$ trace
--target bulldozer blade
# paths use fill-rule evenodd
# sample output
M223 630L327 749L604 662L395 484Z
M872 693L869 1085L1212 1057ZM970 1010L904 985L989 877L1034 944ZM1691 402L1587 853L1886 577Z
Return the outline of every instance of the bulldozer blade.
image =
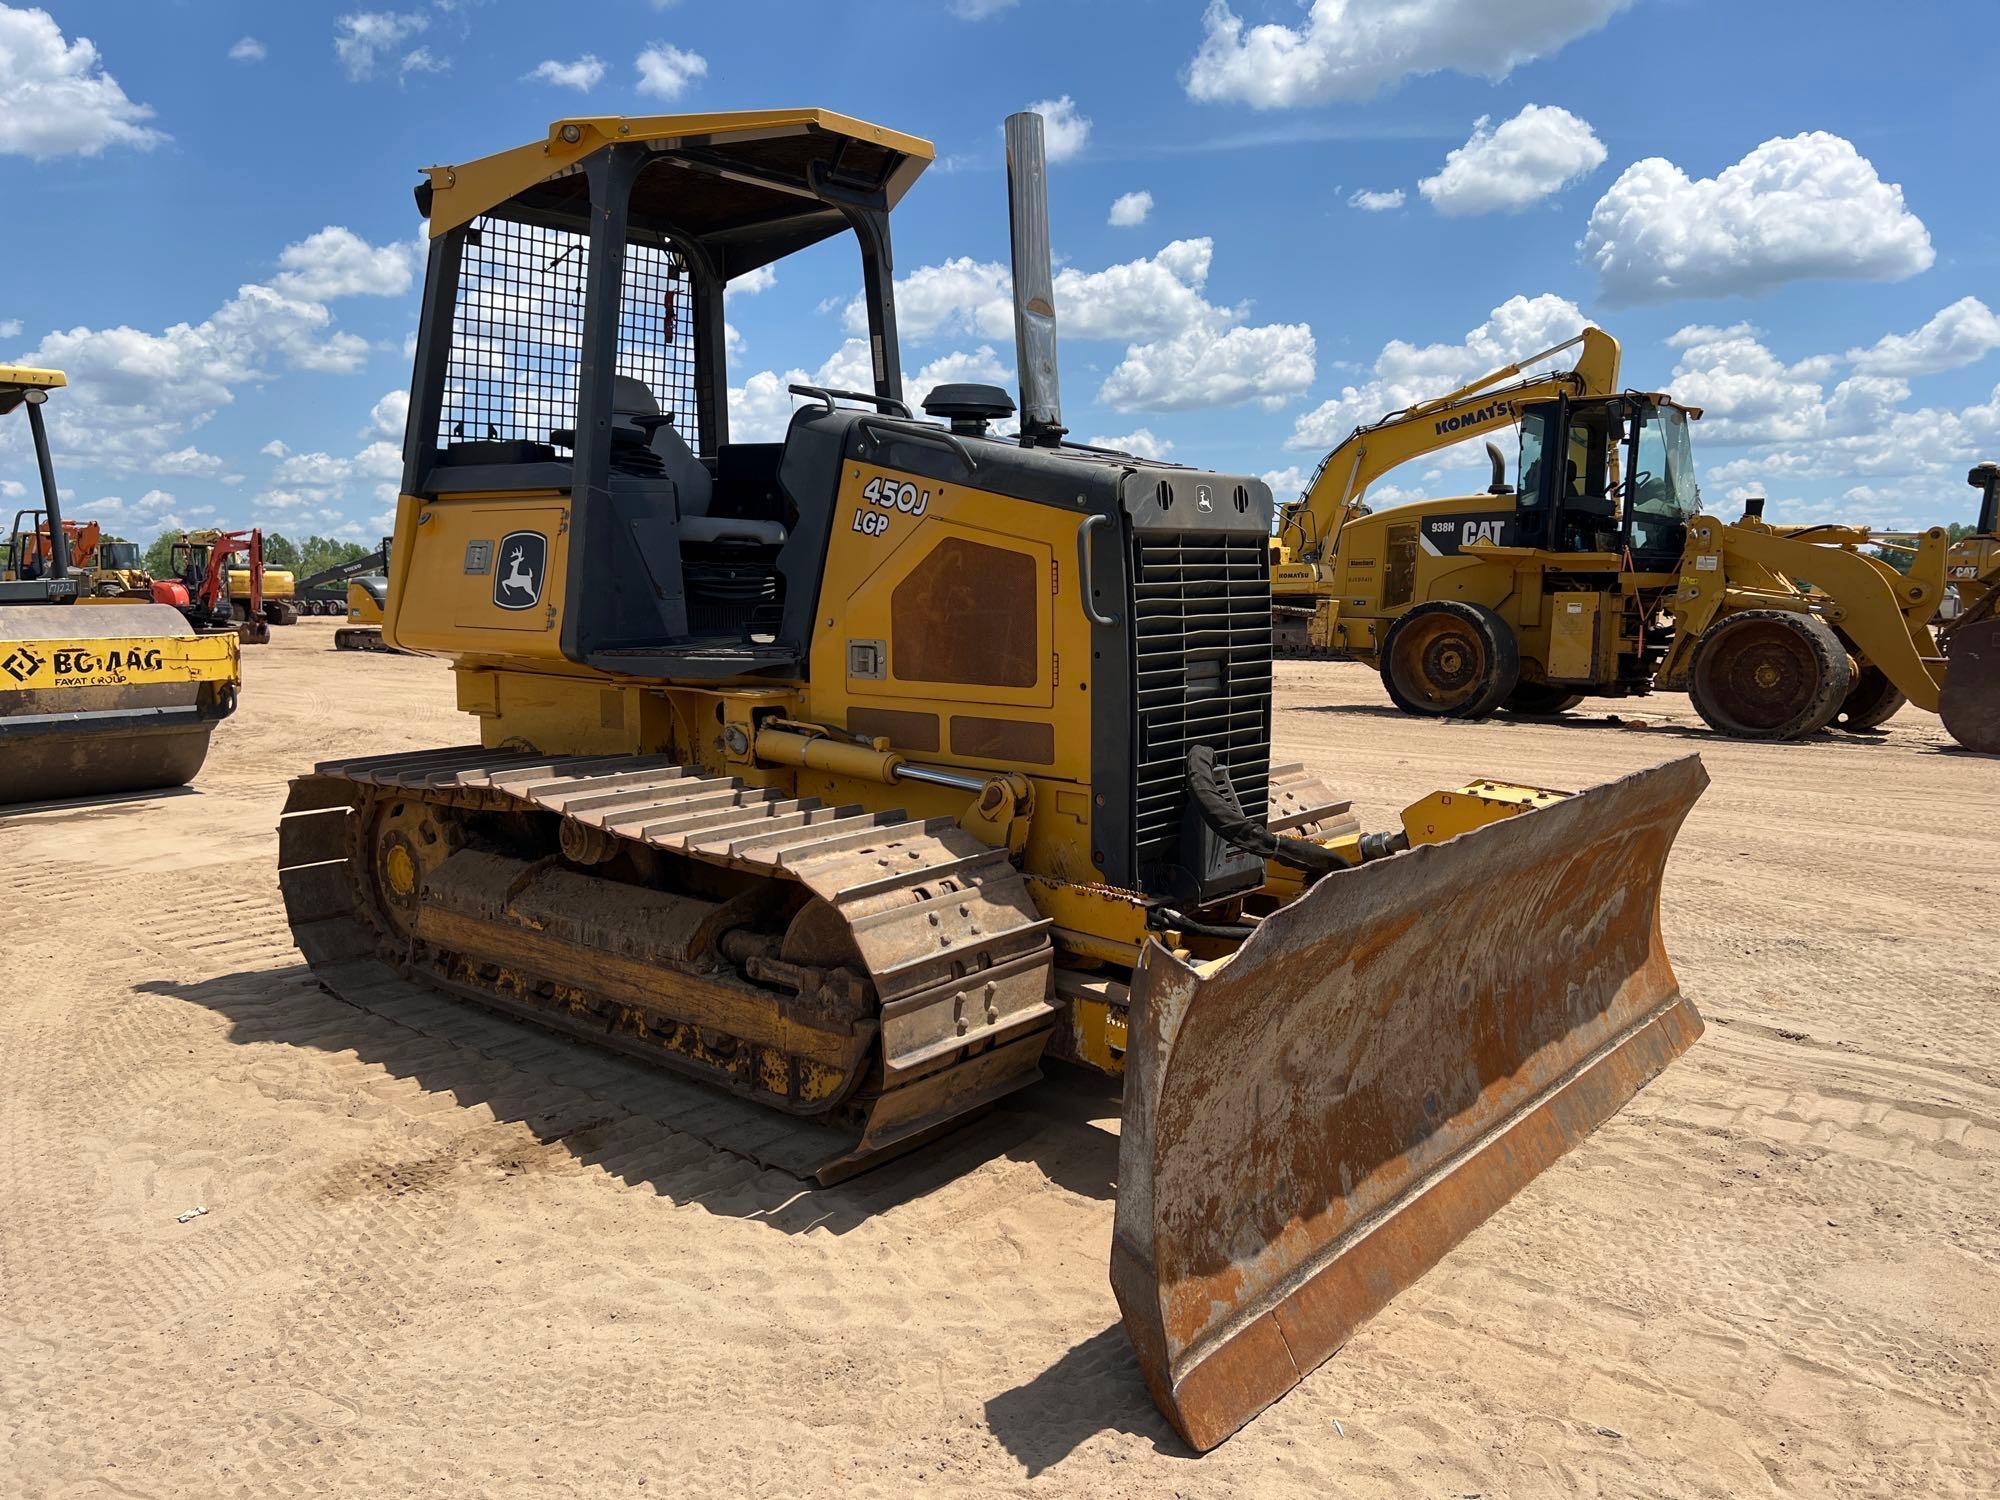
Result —
M1537 1174L1608 1118L1697 1038L1702 1022L1681 994L1660 940L1659 911L1664 862L1680 825L1709 779L1692 756L1457 837L1333 875L1264 921L1229 959L1193 965L1150 943L1135 973L1110 1279L1151 1394L1185 1440L1199 1451L1212 1448L1294 1386Z
M1967 623L1950 632L1947 673L1940 696L1939 713L1947 732L1964 748L1986 754L2000 754L2000 618Z

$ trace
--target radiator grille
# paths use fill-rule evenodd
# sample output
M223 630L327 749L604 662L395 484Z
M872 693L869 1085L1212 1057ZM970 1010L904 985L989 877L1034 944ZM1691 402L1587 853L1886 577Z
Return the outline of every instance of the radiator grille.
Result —
M1237 535L1189 532L1142 534L1135 544L1134 592L1136 689L1134 830L1138 870L1177 862L1185 788L1185 756L1197 744L1211 745L1228 768L1247 815L1260 824L1267 817L1272 678L1271 604L1268 539L1260 533Z

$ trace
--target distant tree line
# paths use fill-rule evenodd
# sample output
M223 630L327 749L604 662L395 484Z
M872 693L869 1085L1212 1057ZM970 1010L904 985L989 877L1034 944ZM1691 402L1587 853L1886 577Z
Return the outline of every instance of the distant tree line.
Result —
M350 562L369 553L372 549L360 544L318 535L310 536L301 544L279 533L267 532L262 540L266 567L291 570L301 578ZM157 578L173 576L177 571L172 556L172 547L184 535L178 529L161 533L145 550L146 572Z

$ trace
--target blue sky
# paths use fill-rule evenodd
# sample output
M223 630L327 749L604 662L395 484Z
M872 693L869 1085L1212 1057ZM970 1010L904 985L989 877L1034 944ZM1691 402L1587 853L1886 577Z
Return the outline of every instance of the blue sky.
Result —
M1627 381L1706 406L1696 437L1710 506L1765 492L1778 519L1859 519L1893 526L1968 518L1967 466L2000 452L2000 225L1993 217L1992 90L1977 61L2000 54L2000 9L1986 0L1743 4L1741 0L929 0L765 4L599 0L554 11L519 0L406 0L387 6L236 0L0 1L0 193L10 230L0 255L0 359L58 362L76 386L54 403L62 482L77 513L140 536L187 521L373 538L390 509L419 280L416 169L536 140L561 115L826 105L935 140L940 159L904 202L896 226L905 366L914 380L1012 378L999 120L1030 103L1048 106L1066 421L1080 439L1122 439L1182 462L1266 474L1286 494L1349 427L1600 322L1625 343ZM729 299L736 436L780 431L786 379L852 368L853 255L839 242L787 263ZM1377 499L1452 491L1481 473L1475 451L1398 472ZM0 491L32 480L17 433L0 437Z

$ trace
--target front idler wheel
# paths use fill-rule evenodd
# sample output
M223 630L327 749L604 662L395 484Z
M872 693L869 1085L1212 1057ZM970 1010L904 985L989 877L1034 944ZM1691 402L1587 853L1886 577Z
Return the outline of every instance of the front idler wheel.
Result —
M1799 739L1827 727L1856 685L1850 657L1831 629L1817 617L1789 610L1757 608L1729 616L1709 629L1696 649L1689 677L1689 694L1696 711L1713 730L1731 737L1764 740Z
M1496 612L1484 605L1462 601L1439 601L1418 606L1400 617L1390 628L1383 649L1381 675L1387 691L1399 710L1419 716L1471 719L1486 717L1515 691L1519 682L1518 644L1510 627Z

